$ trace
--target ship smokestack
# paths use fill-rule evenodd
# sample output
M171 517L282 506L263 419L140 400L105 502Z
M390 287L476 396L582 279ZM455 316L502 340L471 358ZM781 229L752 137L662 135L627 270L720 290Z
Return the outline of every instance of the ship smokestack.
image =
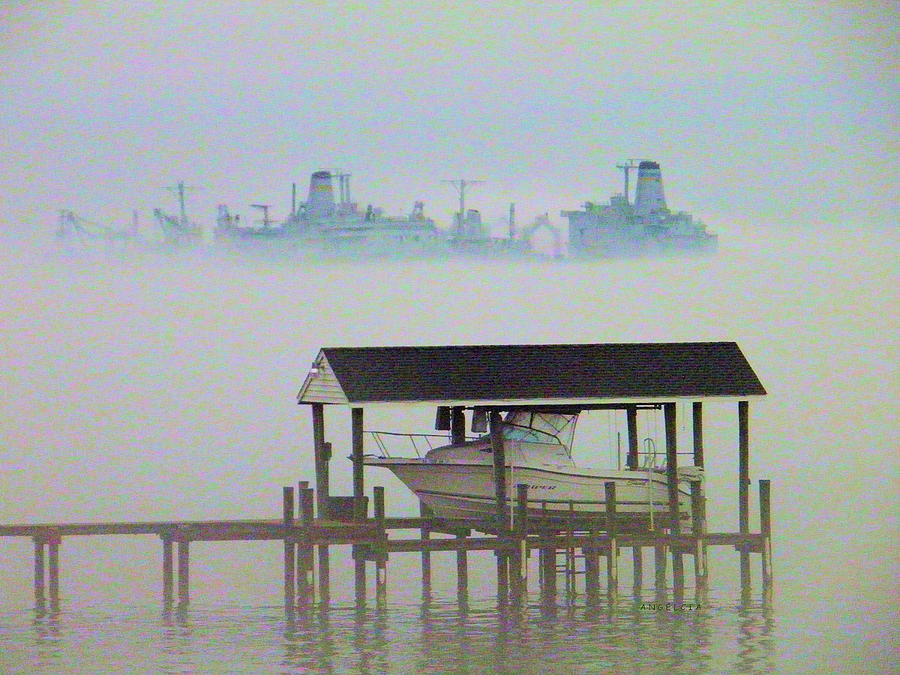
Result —
M638 167L638 174L634 208L635 216L641 219L657 219L667 212L667 208L664 194L660 167L657 162L649 161L641 161Z
M308 216L315 218L325 218L333 216L335 209L335 204L331 172L322 170L315 172L311 175L309 191L306 207Z

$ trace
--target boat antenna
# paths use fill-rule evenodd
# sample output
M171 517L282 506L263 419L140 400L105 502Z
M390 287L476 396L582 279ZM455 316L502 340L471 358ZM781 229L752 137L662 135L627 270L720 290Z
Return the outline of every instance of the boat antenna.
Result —
M441 182L451 184L457 190L459 197L459 207L457 229L461 229L462 228L465 215L465 190L467 186L483 183L483 180L462 179L444 180Z

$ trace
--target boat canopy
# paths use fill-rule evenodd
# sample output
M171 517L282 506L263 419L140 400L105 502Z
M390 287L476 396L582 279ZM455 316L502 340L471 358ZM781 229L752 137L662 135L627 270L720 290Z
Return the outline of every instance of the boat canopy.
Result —
M508 440L559 445L564 446L567 456L571 451L571 446L578 414L565 414L529 411L512 411L507 414L504 420L503 431L503 437Z

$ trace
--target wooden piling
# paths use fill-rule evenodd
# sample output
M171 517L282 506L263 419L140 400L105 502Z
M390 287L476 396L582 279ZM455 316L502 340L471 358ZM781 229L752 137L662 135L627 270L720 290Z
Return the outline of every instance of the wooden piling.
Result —
M666 443L666 467L668 494L668 508L671 521L670 526L671 532L676 535L680 533L680 527L677 450L677 429L676 414L677 408L675 403L663 403ZM673 582L675 586L683 585L683 561L681 551L672 547Z
M457 592L459 597L463 597L467 595L468 585L467 552L461 548L456 551L457 583ZM457 539L463 539L466 537L462 534L456 534ZM430 583L430 575L429 580Z
M501 413L492 410L489 417L490 421L490 436L492 449L494 490L495 494L495 510L498 532L503 533L507 528L507 520L505 514L507 496L505 458L505 450L502 437L502 428Z
M387 563L388 557L386 546L388 536L385 526L385 498L384 487L376 486L373 490L373 504L374 516L378 529L379 542L375 549L376 571L376 603L379 608L384 608L386 604L387 572Z
M331 444L325 441L324 404L320 403L311 403L313 429L316 481L316 512L319 518L325 519L329 518L328 507L328 501L330 493L329 464L331 456ZM330 593L330 568L329 547L324 544L318 546L319 594L319 600L324 606L328 604Z
M189 602L189 547L190 541L186 538L182 538L178 540L178 567L177 571L178 575L178 595L180 607L186 607Z
M643 564L642 547L637 545L632 546L633 568L633 592L638 593L642 587L643 581Z
M666 590L667 554L667 545L658 541L654 546L655 585L655 590L657 595L664 594Z
M35 537L34 540L34 587L35 605L39 610L43 610L45 605L45 543L43 539Z
M510 565L513 581L513 599L518 602L522 600L527 594L527 567L528 549L527 545L528 525L527 507L528 497L528 485L521 483L516 485L516 507L514 523L515 527L515 546Z
M695 584L697 588L705 588L708 580L707 555L705 510L702 484L699 480L690 483L691 493L691 499L692 535L694 539L694 558Z
M738 401L739 443L739 484L738 488L739 512L739 533L744 534L749 533L749 407L747 401ZM740 550L740 575L742 589L749 589L751 582L749 560L749 552L746 546L742 546Z
M698 467L704 467L703 424L703 403L698 401L692 403L692 419L693 441L694 465Z
M760 532L762 537L761 558L763 592L767 593L771 588L773 578L771 554L771 523L770 480L759 480L760 525Z
M162 536L163 550L163 602L166 609L170 608L173 602L174 579L173 568L173 542L170 536L166 535Z
M361 521L366 519L364 495L364 427L363 408L351 408L352 455L353 485L353 501L354 520Z
M59 545L61 542L61 538L53 534L48 541L48 587L50 607L51 611L59 611Z
M631 470L637 470L639 464L638 453L637 411L637 407L633 405L626 406L626 412L628 436L628 451L626 461L626 467Z
M328 517L327 511L329 492L329 472L330 448L326 447L324 425L324 405L320 403L311 403L313 432L317 498L317 511L320 518Z
M617 567L618 553L616 530L616 484L612 481L608 481L604 483L606 506L607 529L609 540L609 545L607 553L607 592L610 597L614 597L618 591L618 565Z
M309 542L309 535L308 530L314 520L314 513L315 503L314 490L308 487L308 481L302 481L298 484L299 520L304 529L303 541L299 542L297 548L297 600L298 606L307 606L314 600L313 596L315 589L315 577L313 547Z
M292 611L295 605L296 576L296 546L292 532L294 521L294 488L286 485L283 489L283 524L285 528L284 545L284 606L287 611Z
M491 409L489 416L491 446L492 444L493 472L495 499L495 519L498 538L508 538L508 524L506 516L506 503L507 499L505 457L505 450L502 437L502 420L500 412ZM498 596L504 604L508 598L509 586L509 554L504 550L498 548L495 552L497 568L497 574Z
M600 566L599 561L600 553L599 536L600 527L598 523L592 523L589 532L589 543L583 548L583 552L585 561L585 588L586 598L589 605L596 604L599 598L599 574Z
M422 587L423 595L430 595L431 589L431 558L430 551L424 548L421 552L421 565ZM420 500L419 505L420 517L425 518L429 518L433 516L432 511ZM422 541L426 541L430 539L431 531L429 527L423 526L420 531ZM457 562L459 565L459 550L457 553Z
M541 589L545 603L555 599L557 583L556 556L556 546L553 533L549 531L541 532L540 538L542 542L540 550L541 556Z

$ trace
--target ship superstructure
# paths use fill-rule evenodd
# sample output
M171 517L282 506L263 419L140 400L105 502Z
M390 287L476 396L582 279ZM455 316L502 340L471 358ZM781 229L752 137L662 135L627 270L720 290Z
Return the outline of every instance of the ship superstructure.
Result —
M623 193L612 196L607 204L585 202L583 211L561 211L569 222L569 255L573 257L636 255L683 251L714 251L717 246L717 235L707 232L706 226L689 213L671 211L666 204L660 166L657 162L649 160L630 160L617 166L624 171L625 181ZM637 168L637 181L634 202L629 202L629 173Z

